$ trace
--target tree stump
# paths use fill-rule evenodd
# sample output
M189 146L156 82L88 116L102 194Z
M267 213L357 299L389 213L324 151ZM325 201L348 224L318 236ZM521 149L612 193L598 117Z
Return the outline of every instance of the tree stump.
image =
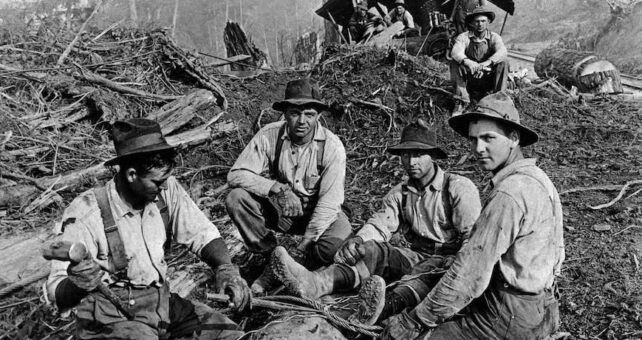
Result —
M267 58L266 54L255 46L253 42L249 39L244 31L238 23L230 21L226 25L224 31L224 41L227 51L227 56L231 57L239 55L250 55L253 59L243 63L255 66L264 66L267 62ZM245 70L249 67L235 63L231 65L231 69L235 71Z
M566 86L576 86L580 92L589 93L618 93L623 92L620 75L616 67L608 61L590 52L573 50L558 48L547 48L538 54L535 60L534 68L537 75L541 78L557 78L559 82Z

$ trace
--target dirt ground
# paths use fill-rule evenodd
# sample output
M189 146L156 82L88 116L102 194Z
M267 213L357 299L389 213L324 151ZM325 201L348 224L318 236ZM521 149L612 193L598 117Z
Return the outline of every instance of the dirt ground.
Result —
M642 257L642 211L640 207L639 182L630 186L622 198L607 208L593 210L589 207L612 201L626 182L640 180L642 159L638 138L642 128L640 106L607 100L589 103L575 103L540 88L517 89L512 93L523 122L540 134L541 142L525 150L526 156L535 157L556 185L561 195L564 211L566 258L558 284L561 296L562 332L568 332L567 339L642 339L642 294L639 261ZM380 50L354 50L333 48L310 74L321 83L325 100L332 105L332 111L324 115L321 122L339 135L345 146L348 158L345 199L353 211L352 224L358 229L377 208L381 197L394 185L404 178L398 160L384 151L396 142L404 125L421 116L437 128L440 142L451 156L441 166L471 178L483 192L490 178L478 170L468 151L467 142L450 130L446 123L453 102L448 94L447 72L444 66L428 58L415 58ZM212 192L224 183L226 170L260 125L279 119L279 114L269 109L272 102L281 98L287 80L308 75L303 72L267 72L246 80L216 74L230 106L222 119L235 122L240 129L207 143L184 151L178 175L190 173L181 180L199 200L203 209L220 228L242 271L249 281L258 276L261 260L246 253L222 205L226 191ZM0 339L65 339L71 333L74 323L55 314L39 297L39 285L32 285L0 301ZM79 192L92 186L88 183L84 187L63 193L63 202L26 218L16 209L8 209L0 222L3 238L34 235L51 226L64 207ZM263 311L248 315L229 315L249 330L260 328L273 313ZM9 111L0 110L1 129L13 129L20 124ZM193 258L181 256L173 263L178 269L196 262ZM192 297L202 299L209 283L198 288ZM93 129L91 124L80 124L78 128ZM104 138L105 132L98 130L95 138ZM591 190L568 191L577 188L596 188ZM219 166L195 172L207 165Z

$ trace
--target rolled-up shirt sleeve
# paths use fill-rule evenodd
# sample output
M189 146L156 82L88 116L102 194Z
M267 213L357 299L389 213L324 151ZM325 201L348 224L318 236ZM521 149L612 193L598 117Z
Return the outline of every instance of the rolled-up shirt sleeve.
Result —
M304 238L316 241L331 224L335 221L344 201L344 192L346 165L346 156L344 147L340 142L329 145L331 141L327 140L326 147L323 158L324 168L320 176L320 182L318 196L318 201L314 209L309 223L304 234Z
M492 48L495 52L488 58L495 64L496 64L506 60L507 58L507 50L500 35L495 33L491 33L492 37Z
M220 233L216 226L209 220L174 177L170 177L167 182L168 189L164 191L166 203L169 210L172 230L174 239L177 243L185 245L195 254L200 255L201 251L208 243L217 238L221 237Z
M469 39L468 34L469 33L465 32L458 35L455 39L455 41L451 50L451 55L452 59L461 64L466 57L465 52L466 48L470 42Z
M401 185L398 185L388 192L388 193L383 200L382 206L367 222L359 231L356 235L361 237L365 241L372 240L385 242L390 240L393 233L397 231L401 222L401 209L402 195Z
M453 264L431 292L415 309L422 322L429 326L434 326L453 316L481 294L488 287L495 265L517 237L524 213L514 198L504 192L497 192L491 198L475 224L468 245L459 251Z
M269 169L269 155L271 151L271 147L267 130L260 130L252 139L239 156L227 176L228 183L231 188L242 188L253 194L264 197L268 195L271 188L277 181L261 176L263 172Z

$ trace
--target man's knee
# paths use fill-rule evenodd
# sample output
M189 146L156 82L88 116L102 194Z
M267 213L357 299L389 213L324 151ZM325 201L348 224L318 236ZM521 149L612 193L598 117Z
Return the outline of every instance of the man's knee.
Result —
M247 202L253 199L250 193L244 189L240 188L235 188L228 194L225 201L227 210L230 215L241 210L245 206Z

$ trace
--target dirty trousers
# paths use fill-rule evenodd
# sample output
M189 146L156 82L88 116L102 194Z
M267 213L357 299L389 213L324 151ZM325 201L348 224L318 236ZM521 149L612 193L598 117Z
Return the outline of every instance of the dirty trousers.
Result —
M399 281L393 291L405 296L404 290L410 288L417 304L424 299L453 261L458 247L440 247L433 245L421 251L394 246L387 242L367 241L362 245L365 255L362 260L365 270L357 265L357 270L362 281L370 275L379 275L388 283Z
M495 275L488 289L478 298L473 301L463 312L463 316L442 324L435 328L429 336L419 338L435 340L480 339L515 339L526 340L543 339L557 331L560 322L559 313L559 304L551 290L546 290L538 294L532 294L520 292L512 288L502 279Z
M244 334L235 323L222 314L202 303L189 301L169 292L167 285L161 287L134 288L124 287L112 287L111 289L120 299L121 303L135 317L131 321L126 319L111 302L106 299L102 294L95 292L84 298L78 306L76 314L77 322L76 339L136 339L140 340L163 339L235 339Z
M237 187L229 193L226 200L227 211L232 220L237 227L249 250L256 253L266 253L272 251L277 244L274 230L289 234L303 235L311 217L314 207L304 208L303 216L291 218L281 216L279 207L268 198L257 196ZM352 228L346 215L340 210L336 219L311 247L306 255L308 268L314 268L332 263L334 255L343 242L352 236Z
M470 103L470 91L474 96L477 101L490 93L495 93L506 89L508 77L508 62L502 62L492 66L491 72L485 72L483 76L479 79L474 78L467 67L452 60L450 66L451 79L454 84L455 91L455 95L460 97L462 102L466 104Z

